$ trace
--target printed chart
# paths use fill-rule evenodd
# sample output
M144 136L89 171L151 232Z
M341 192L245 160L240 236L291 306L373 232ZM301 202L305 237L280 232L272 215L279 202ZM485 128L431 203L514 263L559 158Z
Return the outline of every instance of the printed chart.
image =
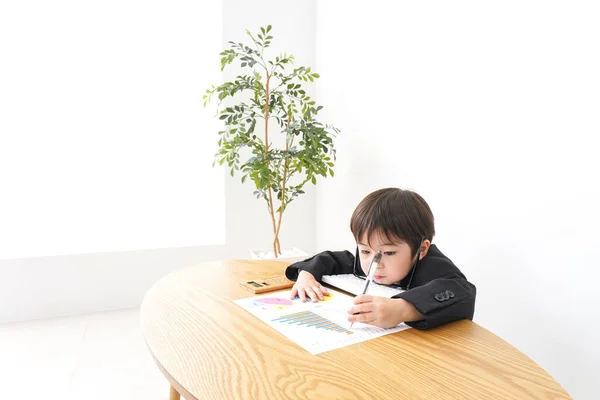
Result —
M327 319L316 314L311 311L305 311L286 315L272 320L272 322L307 327L313 327L317 329L323 329L329 331L350 334L354 333L342 327L342 326L334 323Z
M287 290L238 300L234 301L239 305L297 344L313 354L317 354L404 330L410 328L404 323L390 329L384 329L369 325L359 323L355 323L351 330L347 318L347 310L351 307L353 298L345 294L329 289L330 295L318 303L307 302L303 303L299 298L290 300L291 290Z

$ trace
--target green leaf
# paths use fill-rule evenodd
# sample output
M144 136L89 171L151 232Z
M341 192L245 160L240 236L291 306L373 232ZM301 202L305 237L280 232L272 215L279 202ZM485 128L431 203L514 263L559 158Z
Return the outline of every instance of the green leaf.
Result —
M311 182L316 185L317 181L316 182L316 177L313 175L311 178Z

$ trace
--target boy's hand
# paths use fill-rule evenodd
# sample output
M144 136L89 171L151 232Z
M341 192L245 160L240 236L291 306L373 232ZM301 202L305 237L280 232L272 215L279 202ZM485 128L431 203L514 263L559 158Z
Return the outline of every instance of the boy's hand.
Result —
M377 326L383 328L391 328L396 326L402 322L418 321L424 318L415 308L411 303L403 299L392 299L384 297L367 295L359 295L354 300L354 306L348 310L348 322L359 322Z
M292 288L291 295L291 299L293 299L298 295L303 303L307 301L307 297L314 302L318 302L319 300L323 300L323 296L329 294L328 290L324 287L318 282L316 280L312 274L306 271L300 271L296 282Z

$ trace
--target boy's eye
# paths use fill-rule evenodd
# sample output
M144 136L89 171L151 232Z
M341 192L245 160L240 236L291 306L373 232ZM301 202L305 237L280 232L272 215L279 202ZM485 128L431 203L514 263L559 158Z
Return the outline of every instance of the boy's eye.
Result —
M396 252L394 251L387 251L389 252L384 252L384 255L388 256L392 256L396 254Z
M370 254L370 251L368 250L361 250L360 253L366 255Z

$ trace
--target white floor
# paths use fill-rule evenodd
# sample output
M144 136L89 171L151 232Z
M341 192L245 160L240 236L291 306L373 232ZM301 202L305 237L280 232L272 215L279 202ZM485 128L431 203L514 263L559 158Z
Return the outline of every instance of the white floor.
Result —
M169 385L151 358L142 335L139 322L139 308L10 324L0 324L0 399L89 400L138 400L167 400L169 396Z

